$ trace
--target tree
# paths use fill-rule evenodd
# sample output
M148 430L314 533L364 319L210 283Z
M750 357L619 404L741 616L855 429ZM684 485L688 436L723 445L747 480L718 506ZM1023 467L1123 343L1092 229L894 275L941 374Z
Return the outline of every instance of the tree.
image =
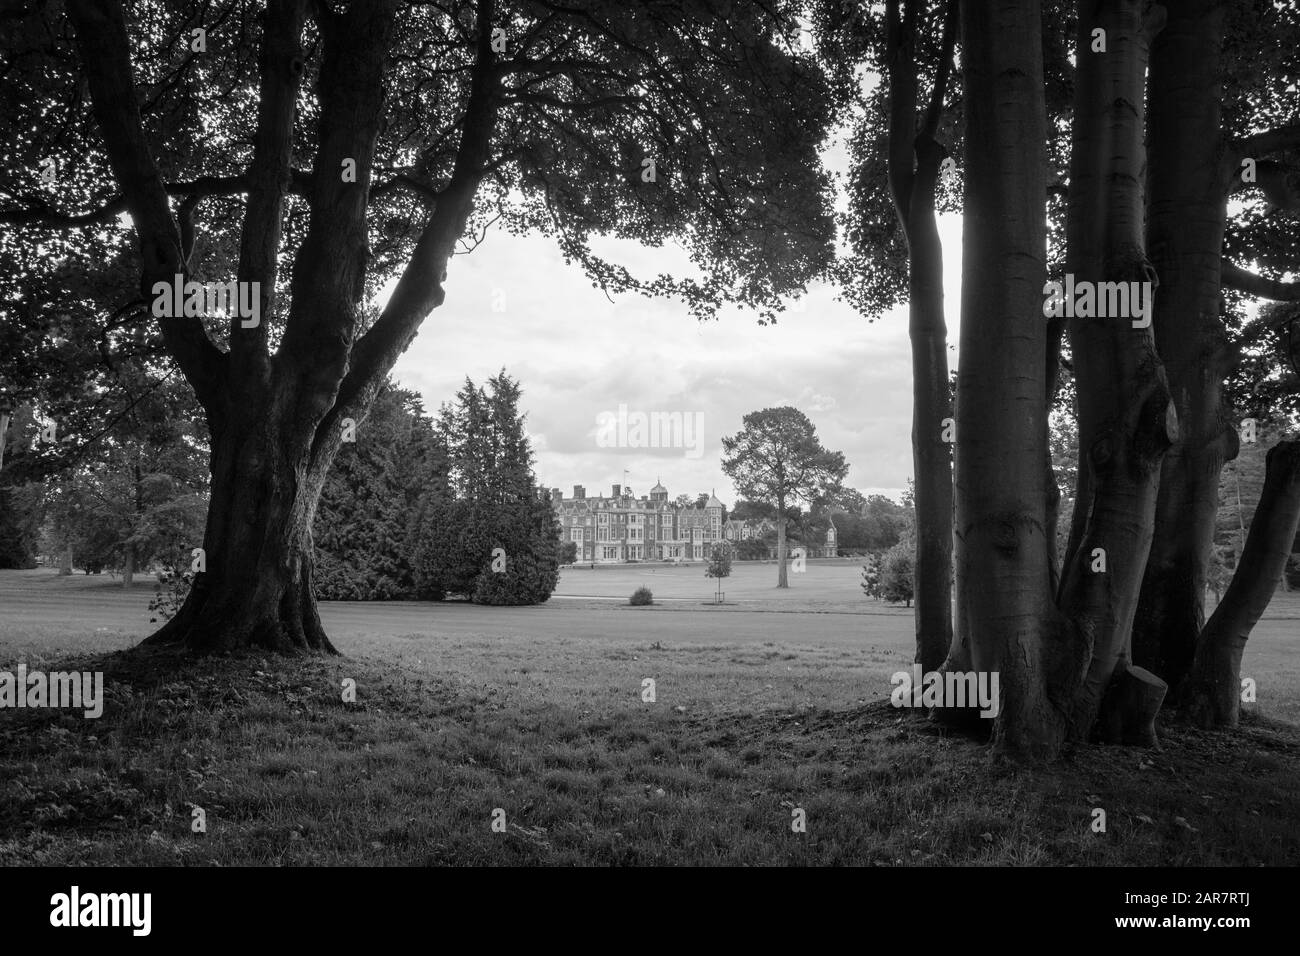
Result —
M739 560L765 560L768 556L771 548L774 543L775 534L766 534L761 537L752 537L738 541L736 554Z
M842 453L828 451L818 441L813 424L803 413L792 407L787 406L752 412L744 416L742 430L734 436L722 438L724 454L722 468L744 498L766 502L776 509L778 588L788 588L786 535L787 509L801 501L809 502L828 495L840 485L849 468Z
M956 166L947 144L955 130L945 119L945 100L949 98L957 31L957 0L888 0L882 9L829 2L814 4L814 29L828 57L840 64L835 78L844 82L856 67L880 73L884 81L862 96L848 142L852 162L849 210L841 217L854 253L838 262L836 272L848 298L870 318L904 298L907 303L913 374L912 441L918 515L917 555L916 658L929 671L941 666L952 640L952 544L951 395L943 303L943 253L937 226L937 203L952 200Z
M138 5L129 21L119 0L72 0L66 6L37 4L6 26L7 42L27 53L4 79L9 100L23 103L33 90L62 92L68 123L50 123L31 110L5 111L6 170L34 170L47 155L75 174L44 195L16 188L0 220L26 229L19 245L32 252L59 230L99 229L128 212L139 255L139 295L151 301L160 285L196 279L196 235L215 234L238 252L235 279L248 292L257 284L256 315L171 316L159 323L167 347L204 408L212 436L211 497L204 543L208 561L180 612L149 640L207 650L236 646L332 650L315 609L310 525L317 500L345 430L362 422L386 375L429 313L443 301L448 262L463 237L478 238L490 220L549 234L605 288L684 296L701 316L732 300L772 317L785 296L822 270L831 253L828 184L815 155L830 120L830 92L814 61L794 45L796 3L721 8L691 1L664 18L617 3L578 8L489 0L437 5L386 0L352 4L275 0L258 9L231 1L211 9L209 48L196 57L187 42L194 23L189 9L157 1ZM701 277L644 281L591 253L588 234L685 243ZM397 274L397 286L378 315L364 303ZM257 56L229 37L257 37ZM41 273L40 256L28 255L24 265Z
M999 672L1003 699L993 730L999 750L1022 755L1052 756L1060 718L1044 686L1050 657L1060 639L1053 634L1046 528L1046 362L1048 343L1041 292L1044 284L1046 138L1040 3L1031 0L991 4L960 4L965 142L961 359L958 371L955 447L955 574L958 608L953 647L946 666L959 671Z
M880 600L882 577L882 555L873 553L867 555L866 560L861 569L861 580L860 585L864 593L869 597Z
M934 206L941 166L949 152L937 138L951 69L957 18L957 0L942 2L943 27L930 98L922 118L917 117L917 35L922 11L930 5L919 0L906 0L901 17L898 0L889 0L887 49L890 108L889 147L890 192L908 249L909 281L908 309L913 369L913 414L912 435L917 523L915 565L916 599L916 660L926 672L940 668L952 643L952 594L953 500L950 444L943 435L952 410L947 359L947 335L943 307L943 256Z
M754 502L742 499L736 503L731 513L731 518L735 520L772 519L776 516L776 511L773 506L764 502Z
M4 404L7 399L0 394L0 441L0 455L4 454L7 446L9 471L4 471L5 460L0 456L0 568L24 569L35 566L35 557L40 544L44 489L41 483L11 484L7 476L14 471L15 456L20 461L30 449L36 429L31 406L26 404L14 408Z
M710 557L705 569L705 577L717 579L717 589L716 594L718 602L721 603L721 593L722 579L731 576L732 556L731 549L726 543L718 545L711 549Z
M893 603L904 602L910 607L915 595L916 570L914 560L915 544L910 535L888 550L882 557L879 574L878 592L882 599Z
M424 502L415 561L419 591L438 600L449 594L460 594L482 604L532 604L547 601L558 581L560 523L548 498L540 498L532 466L533 458L519 406L519 384L502 371L481 388L467 379L453 406L443 406L438 416L436 445L445 450L445 469L437 465Z
M1084 638L1088 664L1080 677L1070 672L1062 689L1072 701L1067 732L1077 739L1088 739L1113 680L1129 680L1148 685L1147 698L1163 697L1167 685L1144 668L1131 667L1133 623L1153 532L1162 456L1178 436L1177 410L1156 348L1152 323L1132 304L1118 315L1073 315L1068 322L1077 394L1079 447L1089 453L1080 461L1070 539L1062 569L1057 604L1074 633ZM1145 252L1143 174L1145 167L1144 83L1151 41L1164 24L1165 8L1143 0L1126 0L1099 5L1080 4L1076 48L1079 52L1070 172L1066 270L1076 283L1124 283L1151 290L1159 280ZM1098 550L1105 554L1106 572L1100 573L1093 566ZM1152 729L1128 726L1126 736L1154 734ZM1140 720L1138 714L1125 714L1124 723Z
M1216 572L1216 524L1221 473L1241 451L1237 425L1243 417L1294 414L1299 393L1295 377L1295 330L1287 309L1264 308L1254 322L1243 321L1245 296L1285 300L1300 297L1300 286L1269 277L1292 267L1298 251L1296 233L1268 213L1296 205L1281 183L1295 172L1300 138L1295 89L1271 81L1288 70L1288 58L1300 35L1300 18L1294 8L1248 1L1227 5L1197 0L1170 6L1168 22L1153 44L1150 80L1148 243L1160 282L1154 318L1156 340L1178 408L1180 430L1162 465L1154 534L1134 630L1134 660L1157 671L1170 684L1169 702L1195 715L1230 714L1210 700L1193 698L1213 683L1236 684L1236 675L1224 674L1214 682L1198 681L1195 692L1183 687L1196 659L1208 660L1199 649L1205 634L1205 586ZM1251 620L1251 607L1266 603L1275 581L1254 579L1229 588L1223 599L1241 603L1238 609L1223 608L1219 619ZM1261 527L1288 521L1285 494L1268 500L1280 513L1259 512ZM1292 456L1278 455L1274 468L1291 468ZM1238 262L1257 262L1263 273L1246 271ZM1211 658L1226 666L1234 660L1231 654ZM1239 552L1246 534L1242 525L1236 545Z
M435 439L432 420L425 414L418 395L389 383L376 399L369 417L356 431L354 442L344 444L324 485L312 530L316 551L315 593L319 600L407 600L416 596L415 565L421 507L431 507L428 496L446 492L446 485L437 481L437 472L446 473L446 462L437 456L441 449Z
M131 587L136 572L156 562L166 565L180 552L187 554L202 542L202 515L206 506L205 435L185 384L165 375L155 380L151 369L136 356L113 364L111 382L93 371L89 382L112 413L103 427L73 450L57 448L57 442L24 440L15 447L14 472L33 478L24 489L39 489L40 509L49 521L60 551L72 550L83 569L96 572L107 569L122 572L122 586ZM51 415L49 425L57 436L61 420Z
M1273 519L1267 522L1252 522L1249 535L1224 598L1199 634L1189 677L1188 709L1192 719L1207 727L1235 727L1240 713L1240 661L1250 633L1266 607L1293 548L1297 526L1300 522L1300 441L1279 442L1268 453L1268 471L1258 509Z
M867 545L871 550L884 551L892 547L905 535L912 533L916 526L916 511L910 503L902 505L882 495L872 495L868 497L865 515L869 523L868 529L871 536Z

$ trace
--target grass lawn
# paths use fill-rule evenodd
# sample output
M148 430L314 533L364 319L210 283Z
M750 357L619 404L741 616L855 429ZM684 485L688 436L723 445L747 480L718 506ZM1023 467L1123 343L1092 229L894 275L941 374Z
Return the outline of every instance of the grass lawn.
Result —
M1295 711L1295 668L1281 669L1300 607L1280 598L1250 644L1245 673L1258 672L1261 700L1235 735L1164 727L1162 752L1083 746L1048 771L992 767L985 748L887 706L888 676L909 658L910 612L843 600L839 613L799 613L761 600L722 609L666 605L640 609L586 601L580 588L537 609L496 609L449 605L327 605L322 614L345 657L293 659L238 655L196 661L160 651L119 653L148 630L138 616L150 593L50 578L49 572L0 574L0 670L23 658L30 668L104 670L107 705L98 721L55 710L0 710L0 864L653 864L1295 864L1300 861L1300 729L1276 718ZM340 700L343 680L357 681L357 703ZM207 833L191 832L194 806L206 813ZM806 811L807 833L791 832L794 809ZM656 680L656 703L640 699L645 677ZM1097 807L1108 814L1105 834L1089 828ZM505 810L506 832L491 829L495 808ZM651 587L671 596L676 582Z

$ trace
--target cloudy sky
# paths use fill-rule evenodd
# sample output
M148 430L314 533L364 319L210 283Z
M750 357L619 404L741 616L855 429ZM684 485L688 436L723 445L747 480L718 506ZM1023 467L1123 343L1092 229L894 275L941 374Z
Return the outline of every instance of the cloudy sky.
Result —
M421 393L430 411L452 396L467 375L478 384L503 367L522 384L528 431L534 441L538 482L570 494L575 483L607 494L612 483L628 484L640 496L660 479L673 496L713 490L730 506L737 496L721 469L721 437L739 432L745 413L771 406L792 405L809 415L824 446L844 453L850 465L848 486L898 497L912 473L910 445L910 361L905 308L870 323L841 301L832 285L813 286L799 312L785 312L776 326L759 326L754 315L732 310L713 323L697 323L680 303L627 295L610 300L575 266L567 266L551 239L514 236L498 229L470 254L453 258L449 271L446 303L429 317L394 371L396 381ZM618 413L621 404L631 413L674 412L698 416L703 436L697 449L601 447L600 415ZM645 278L687 262L680 249L648 249L631 242L598 242L592 247ZM941 221L950 343L956 343L960 281L960 219L947 216ZM834 170L839 154L832 150L826 164Z

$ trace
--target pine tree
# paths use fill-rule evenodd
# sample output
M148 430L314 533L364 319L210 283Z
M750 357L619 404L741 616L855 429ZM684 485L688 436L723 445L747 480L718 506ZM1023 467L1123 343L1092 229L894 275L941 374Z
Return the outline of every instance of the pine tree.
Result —
M433 428L416 394L389 383L374 405L370 416L356 426L356 443L345 443L325 484L313 528L316 561L315 588L319 599L344 600L387 600L413 598L418 595L413 555L424 490L435 457Z
M421 596L438 599L450 594L463 595L480 604L532 604L547 600L558 582L558 556L559 522L549 502L539 497L533 470L533 455L519 408L520 387L502 370L482 388L467 379L451 405L444 405L438 416L437 439L445 450L446 500L434 495L426 501L420 525L416 562Z

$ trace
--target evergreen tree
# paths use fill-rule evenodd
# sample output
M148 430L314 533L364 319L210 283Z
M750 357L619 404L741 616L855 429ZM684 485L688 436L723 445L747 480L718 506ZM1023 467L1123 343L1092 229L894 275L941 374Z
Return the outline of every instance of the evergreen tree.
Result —
M416 393L392 386L391 381L376 401L368 418L356 426L356 443L344 443L324 487L313 527L316 562L315 586L317 598L331 600L386 600L414 598L418 591L413 557L427 481L437 456L433 427Z
M445 505L435 495L428 500L420 525L420 539L416 558L419 586L423 596L439 599L449 594L465 595L475 602L491 604L534 604L548 599L558 581L560 526L551 504L539 496L533 471L533 455L519 408L520 388L503 370L480 388L467 379L452 404L443 406L438 417L438 439L446 449L446 484L449 494Z

